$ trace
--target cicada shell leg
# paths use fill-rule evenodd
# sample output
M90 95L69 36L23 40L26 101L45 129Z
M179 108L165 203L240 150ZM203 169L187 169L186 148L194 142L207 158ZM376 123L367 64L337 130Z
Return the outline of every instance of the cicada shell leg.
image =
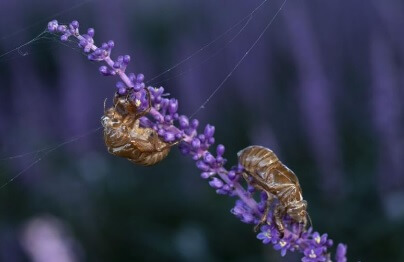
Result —
M284 217L285 213L285 208L280 204L278 204L275 209L274 214L274 219L275 225L277 228L280 234L280 238L283 238L284 234L284 225L282 219Z
M261 218L260 222L254 227L254 231L257 232L260 228L263 225L268 223L268 217L271 205L273 201L273 196L271 193L267 192L266 191L267 196L267 200L266 200L264 213L262 217ZM261 187L258 185L252 185L258 189L262 190L265 192L262 187Z

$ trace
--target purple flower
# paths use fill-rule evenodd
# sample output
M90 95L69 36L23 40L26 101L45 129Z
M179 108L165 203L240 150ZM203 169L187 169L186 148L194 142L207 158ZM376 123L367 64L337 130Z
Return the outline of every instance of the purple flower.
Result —
M235 207L231 209L231 213L232 213L237 217L243 222L249 224L251 224L255 222L255 220L253 213L252 215L251 209L242 201L237 199Z
M261 240L264 244L266 244L270 243L275 244L278 242L279 238L279 234L275 227L273 226L265 225L261 227L261 232L257 235L257 239Z
M79 47L83 49L88 55L88 60L106 63L98 68L103 76L119 76L120 80L115 84L118 95L127 95L141 111L148 108L149 92L152 105L148 115L140 119L140 126L151 128L156 131L160 138L169 143L180 142L179 147L182 154L189 156L196 162L196 166L201 172L201 177L209 181L209 185L216 190L216 193L237 198L235 205L230 212L245 223L258 225L266 207L267 194L263 193L259 204L254 198L255 188L247 185L247 189L239 183L243 168L239 163L228 170L224 166L227 160L223 156L226 148L222 145L216 146L216 155L208 151L215 142L215 127L209 124L205 126L203 132L198 131L199 121L178 113L179 101L173 98L168 98L168 94L164 94L164 87L146 87L143 74L127 73L126 71L131 60L130 55L120 55L114 60L111 56L115 43L111 40L96 47L94 40L95 31L91 28L87 29L87 34L80 34L78 21L74 21L67 25L60 25L54 20L48 23L48 32L55 34L59 34L62 41L66 41L70 38L77 39ZM280 233L274 225L272 211L268 213L267 225L261 226L257 238L265 244L272 244L275 250L280 250L282 257L289 251L298 251L304 253L303 262L309 262L326 261L330 256L326 250L332 246L332 240L327 239L327 234L321 235L317 232L312 233L312 228L302 233L300 225L287 216L282 219L285 226L284 238L280 239ZM346 253L347 247L340 243L337 248L336 257L336 262L346 262Z
M293 238L290 234L290 236L281 239L274 245L274 249L276 250L280 250L281 254L281 256L285 256L287 251L291 248L293 247Z
M209 182L209 183L211 187L212 187L216 189L218 189L222 188L224 184L223 185L223 181L215 177Z
M317 232L314 232L312 236L312 245L319 248L321 247L322 248L325 250L329 247L331 247L333 243L334 242L330 239L327 239L328 235L326 234L321 235Z
M323 248L320 248L310 247L304 250L304 255L306 255L302 258L302 262L322 262L326 261L326 258L323 253Z

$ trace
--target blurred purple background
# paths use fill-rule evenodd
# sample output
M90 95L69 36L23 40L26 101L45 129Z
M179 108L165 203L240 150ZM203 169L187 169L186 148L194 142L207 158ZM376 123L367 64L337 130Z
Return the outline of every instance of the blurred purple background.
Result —
M404 261L402 238L404 231L404 47L404 2L400 0L303 1L289 0L262 40L210 102L196 116L204 124L216 125L216 140L227 147L226 156L231 164L236 163L236 153L247 145L258 144L272 148L277 154L299 177L315 228L321 232L328 232L331 239L348 244L348 258L353 261ZM0 158L0 183L6 182L39 157L44 159L0 191L0 261L299 261L298 257L289 254L284 258L259 242L249 226L242 224L229 212L234 200L219 196L201 179L191 160L183 158L175 148L166 161L149 168L139 167L108 154L103 143L101 130L47 154L43 152L13 159L7 157L56 145L99 127L105 98L112 98L116 79L99 76L97 65L88 61L73 44L63 45L53 36L47 35L32 43L0 57ZM95 27L97 44L112 39L117 43L112 55L129 54L133 58L129 70L145 74L146 79L151 79L193 53L228 29L262 2L258 0L191 1L187 0L91 1L17 1L5 0L0 3L0 56L32 39L44 30L48 21L55 18L64 23L77 18L82 28ZM236 64L283 2L272 0L261 8L240 35L230 42L242 25L177 68L151 82L155 86L163 85L172 96L179 99L181 112L190 115L200 106Z

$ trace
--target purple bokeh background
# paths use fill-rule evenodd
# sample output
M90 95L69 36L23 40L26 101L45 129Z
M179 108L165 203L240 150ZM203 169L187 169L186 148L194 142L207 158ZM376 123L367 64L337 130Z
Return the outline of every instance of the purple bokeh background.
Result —
M227 145L226 156L231 164L235 163L237 151L253 143L272 148L285 163L298 175L317 230L329 233L332 239L349 244L348 257L354 261L399 261L404 258L399 241L404 231L404 119L403 107L404 91L404 4L401 0L307 1L290 0L262 40L228 81L197 116L202 124L210 123L216 126L218 142ZM239 223L228 213L232 203L216 195L198 176L198 172L191 161L182 158L175 148L166 161L152 168L142 168L107 154L100 131L54 151L12 183L0 191L0 261L37 261L22 243L28 231L24 229L38 218L51 215L79 247L71 249L73 261L203 261L251 261L298 261L292 256L280 259L278 254L263 248L248 227ZM105 1L6 1L0 2L0 56L32 39L46 28L47 22L53 18L65 23L77 18L83 28L95 27L97 43L113 39L116 44L114 55L131 54L132 60L130 71L143 74L150 79L184 59L218 36L256 7L261 1L254 0L198 1L179 0ZM116 79L101 77L95 64L89 63L73 44L66 47L49 34L33 43L0 57L0 157L7 157L36 150L65 141L99 127L105 98L112 99ZM227 44L240 27L184 64L152 82L162 86L180 101L180 112L190 115L200 106L231 70L279 7L282 1L271 1L263 6L239 37ZM24 157L2 160L0 164L1 182L6 182L43 153Z

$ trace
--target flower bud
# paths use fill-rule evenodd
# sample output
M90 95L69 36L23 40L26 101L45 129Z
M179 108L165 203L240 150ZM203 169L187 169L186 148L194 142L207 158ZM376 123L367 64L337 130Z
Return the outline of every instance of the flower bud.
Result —
M220 144L217 146L217 150L216 151L218 156L222 156L224 154L225 150L225 149L224 145Z
M215 127L211 125L207 124L209 125L206 125L204 132L205 137L209 139L209 138L213 137L215 131Z
M215 177L210 181L209 180L209 185L214 188L217 189L219 189L223 187L223 181Z

